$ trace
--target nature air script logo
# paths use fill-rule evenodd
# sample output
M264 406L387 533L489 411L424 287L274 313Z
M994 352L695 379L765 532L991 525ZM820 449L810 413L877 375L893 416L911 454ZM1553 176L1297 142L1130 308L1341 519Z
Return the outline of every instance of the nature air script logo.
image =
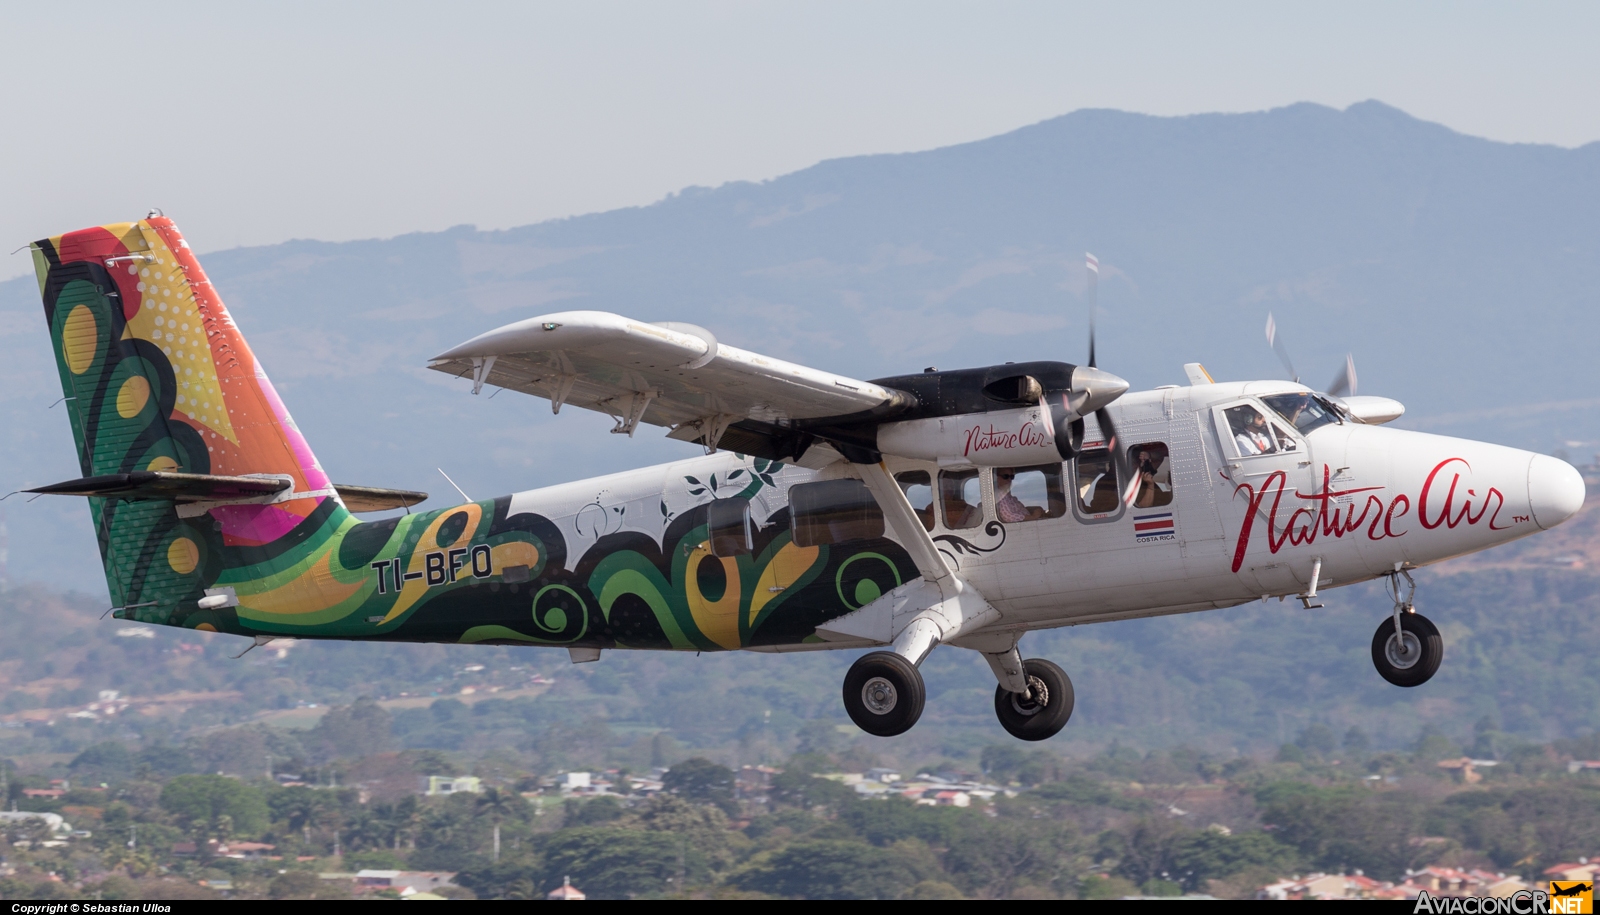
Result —
M1047 427L1031 420L1023 422L1017 430L997 429L991 424L986 430L982 425L976 425L966 431L964 456L988 450L1010 450L1020 448L1040 448L1052 443L1052 438Z
M1564 915L1589 915L1593 910L1593 880L1587 882L1579 881L1551 881L1549 893L1549 912Z
M1331 470L1325 463L1321 491L1308 494L1290 488L1286 471L1273 471L1257 488L1248 483L1235 483L1234 496L1247 498L1249 505L1238 538L1232 569L1238 573L1248 548L1258 513L1266 519L1269 550L1275 555L1285 545L1296 546L1312 544L1321 536L1339 538L1364 535L1373 541L1404 536L1412 518L1428 530L1486 523L1490 530L1501 531L1530 520L1526 515L1502 516L1505 498L1497 488L1491 487L1481 493L1471 484L1471 466L1464 458L1452 457L1439 462L1429 473L1417 498L1400 492L1387 501L1375 493L1385 487L1359 487L1342 490L1331 489Z

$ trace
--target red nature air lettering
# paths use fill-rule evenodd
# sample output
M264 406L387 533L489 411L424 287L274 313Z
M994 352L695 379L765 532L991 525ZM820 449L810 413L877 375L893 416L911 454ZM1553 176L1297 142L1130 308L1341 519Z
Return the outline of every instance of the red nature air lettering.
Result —
M1016 432L996 430L991 424L986 431L980 426L975 426L967 431L964 456L987 450L1042 447L1048 445L1052 440L1046 428L1031 421L1026 421Z
M1237 573L1242 566L1258 514L1266 520L1269 551L1275 554L1286 545L1297 546L1312 544L1321 536L1339 538L1365 530L1365 536L1374 541L1403 536L1405 532L1394 525L1410 512L1413 500L1402 492L1387 502L1374 493L1384 487L1361 487L1344 490L1332 490L1330 468L1325 464L1321 491L1312 494L1290 491L1286 471L1273 471L1257 488L1247 483L1236 483L1234 495L1243 495L1249 503L1236 545L1231 571ZM1462 468L1470 472L1470 465L1463 458L1449 458L1436 465L1428 475L1416 504L1419 522L1429 531L1443 525L1451 530L1463 522L1476 526L1488 513L1490 530L1508 529L1496 523L1504 500L1503 494L1491 486L1473 511L1477 491L1468 488L1457 510L1456 503ZM1356 497L1366 492L1365 500L1354 499L1341 505L1337 500L1342 497ZM1446 485L1446 467L1459 463L1460 468L1452 468Z

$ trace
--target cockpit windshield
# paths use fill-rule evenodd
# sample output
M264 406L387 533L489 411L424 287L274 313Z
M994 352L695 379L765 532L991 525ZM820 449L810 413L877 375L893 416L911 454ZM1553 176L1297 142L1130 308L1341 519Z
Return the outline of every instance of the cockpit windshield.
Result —
M1272 409L1292 424L1303 434L1307 434L1319 427L1341 421L1330 405L1308 393L1290 393L1285 394L1265 396L1260 398Z

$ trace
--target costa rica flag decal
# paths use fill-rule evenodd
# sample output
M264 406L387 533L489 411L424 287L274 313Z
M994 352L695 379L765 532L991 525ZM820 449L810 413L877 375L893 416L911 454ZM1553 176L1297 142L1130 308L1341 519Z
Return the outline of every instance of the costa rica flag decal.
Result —
M1171 540L1176 540L1174 516L1170 511L1162 513L1137 514L1133 517L1136 542L1140 543Z

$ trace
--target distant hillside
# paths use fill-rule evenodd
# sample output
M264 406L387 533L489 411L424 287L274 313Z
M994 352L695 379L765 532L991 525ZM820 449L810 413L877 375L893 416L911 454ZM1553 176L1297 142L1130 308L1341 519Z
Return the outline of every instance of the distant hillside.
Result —
M444 490L440 465L477 497L690 454L649 430L633 441L607 435L603 417L549 414L545 404L514 394L478 397L422 368L430 354L498 324L551 310L598 307L648 319L699 322L727 342L860 376L1038 358L1081 359L1084 350L1083 251L1102 258L1102 364L1142 386L1181 381L1180 363L1201 359L1221 378L1276 376L1281 371L1260 335L1266 311L1273 310L1308 381L1324 384L1347 349L1356 353L1364 390L1402 398L1416 427L1552 449L1565 440L1600 441L1599 402L1580 385L1600 323L1600 143L1575 150L1497 143L1454 133L1373 101L1342 111L1306 104L1254 114L1163 118L1088 109L982 141L926 152L833 160L765 183L689 189L655 204L492 233L469 228L344 244L304 241L206 254L205 264L324 463L340 481ZM47 408L59 395L32 279L0 283L0 417L8 427L0 457L8 488L69 478L76 472L64 416ZM10 528L12 576L92 581L99 574L83 506L62 498L23 504L15 497L0 507ZM44 225L39 236L78 227ZM108 222L142 214L105 213Z

